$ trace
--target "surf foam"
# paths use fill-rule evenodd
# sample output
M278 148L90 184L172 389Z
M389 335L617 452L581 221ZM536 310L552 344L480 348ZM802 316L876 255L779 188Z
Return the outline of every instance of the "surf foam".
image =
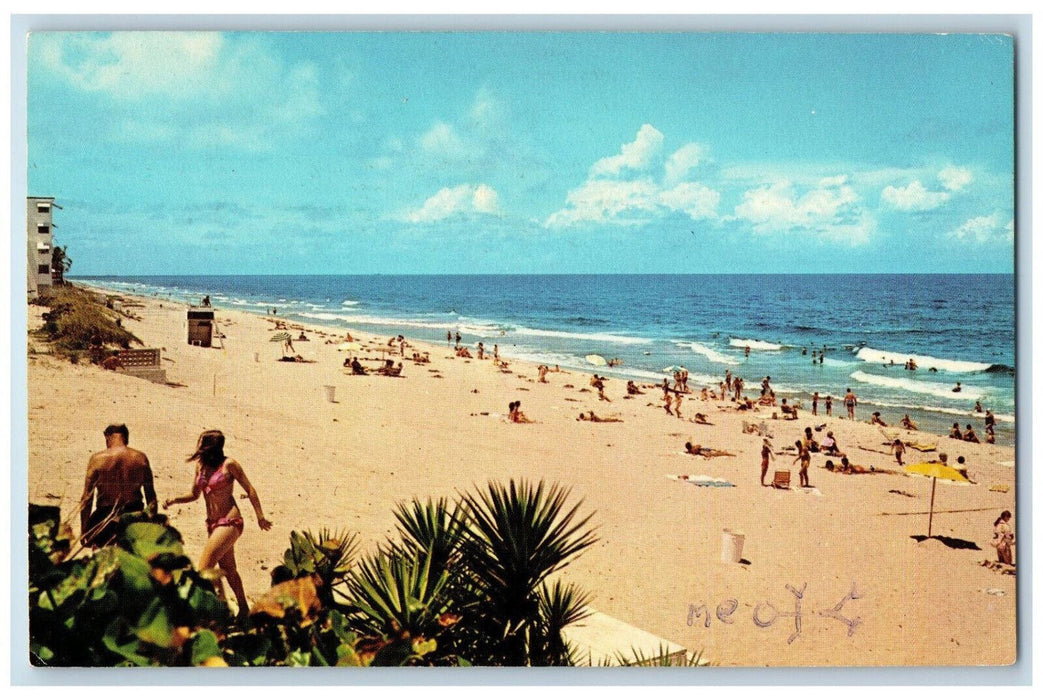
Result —
M702 355L713 362L730 365L738 365L742 363L739 360L724 354L698 342L675 341L675 345L689 349L694 353Z
M875 375L857 370L849 376L855 380L860 382L908 392L925 394L954 399L980 399L984 397L984 392L975 387L963 387L961 392L953 393L951 385L929 382L906 378Z
M734 347L744 348L748 346L751 350L774 351L778 351L783 349L782 345L759 340L731 338L729 344Z
M921 370L925 371L932 367L948 372L959 373L979 372L987 370L991 365L987 363L953 360L922 355L906 354L880 350L868 347L862 347L855 355L860 359L867 362L882 364L888 364L893 361L897 365L904 366L909 359L913 359Z

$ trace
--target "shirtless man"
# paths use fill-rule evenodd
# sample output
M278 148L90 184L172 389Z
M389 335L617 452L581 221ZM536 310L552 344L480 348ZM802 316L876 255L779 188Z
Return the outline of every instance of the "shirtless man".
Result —
M857 398L850 388L848 388L843 400L847 410L848 417L851 421L855 419L855 407L857 404Z
M116 521L122 513L146 510L151 515L156 515L158 503L153 483L153 477L147 456L142 452L128 447L129 431L124 424L113 424L105 428L106 449L91 456L88 463L84 489L80 505L81 541L85 546L100 547L109 543L117 535Z

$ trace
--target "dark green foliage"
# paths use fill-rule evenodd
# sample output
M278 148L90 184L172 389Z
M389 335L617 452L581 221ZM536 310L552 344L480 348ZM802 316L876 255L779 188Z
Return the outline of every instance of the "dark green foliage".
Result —
M489 484L487 492L463 496L472 520L464 538L464 564L482 592L486 607L483 613L481 643L483 657L500 660L507 665L544 665L560 662L559 642L541 637L552 632L541 615L541 587L547 577L596 541L592 531L585 529L592 515L577 518L579 504L565 509L569 492L555 485L545 489L543 481L534 486L524 481L517 484L512 480L508 486ZM584 596L569 592L569 598L583 603ZM547 655L549 648L556 653Z
M596 540L586 526L591 516L578 517L578 504L567 508L568 490L511 481L507 487L491 483L486 491L462 496L453 506L443 499L396 507L400 538L355 562L358 537L348 532L293 532L282 563L273 572L273 587L256 601L247 619L233 620L211 583L195 570L182 550L181 537L162 517L143 521L143 514L121 519L116 544L70 561L71 533L56 508L30 506L30 629L32 662L37 665L73 666L156 665L316 666L425 665L569 665L575 661L562 636L562 629L584 617L589 596L572 585L546 580Z
M307 530L302 533L290 532L291 546L285 551L283 565L273 572L273 583L313 575L318 576L317 588L319 598L324 607L332 608L336 605L335 592L346 580L358 548L358 539L355 534L344 531L334 532L324 527L316 535Z
M104 353L99 351L102 346L129 348L132 342L141 345L141 341L127 330L116 324L119 314L106 308L96 295L67 284L59 287L53 287L36 300L51 309L43 315L44 323L41 332L51 343L56 353L70 358L89 353L94 361L101 361Z
M164 524L134 521L126 525L117 539L118 544L100 549L88 558L65 560L71 546L57 508L30 507L29 533L30 567L30 661L35 665L86 666L120 666L185 665L206 646L197 639L203 627L220 624L228 617L227 607L216 597L212 585L200 579L183 553L180 535Z

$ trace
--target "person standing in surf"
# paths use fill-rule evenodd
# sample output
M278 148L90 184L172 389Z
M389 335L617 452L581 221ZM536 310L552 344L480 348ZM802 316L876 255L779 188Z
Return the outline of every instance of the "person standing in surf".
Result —
M855 407L857 404L857 398L850 388L847 388L844 398L844 403L847 409L848 418L851 420L855 420Z

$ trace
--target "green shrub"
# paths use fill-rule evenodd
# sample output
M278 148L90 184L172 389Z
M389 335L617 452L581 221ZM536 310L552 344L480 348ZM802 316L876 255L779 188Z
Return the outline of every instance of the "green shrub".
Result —
M51 342L56 353L77 362L84 353L96 354L100 345L127 349L133 343L142 344L138 338L117 323L119 316L116 312L106 308L97 295L69 284L52 288L39 298L39 303L50 308L43 315L44 323L40 333ZM101 357L91 357L95 361L100 361Z

